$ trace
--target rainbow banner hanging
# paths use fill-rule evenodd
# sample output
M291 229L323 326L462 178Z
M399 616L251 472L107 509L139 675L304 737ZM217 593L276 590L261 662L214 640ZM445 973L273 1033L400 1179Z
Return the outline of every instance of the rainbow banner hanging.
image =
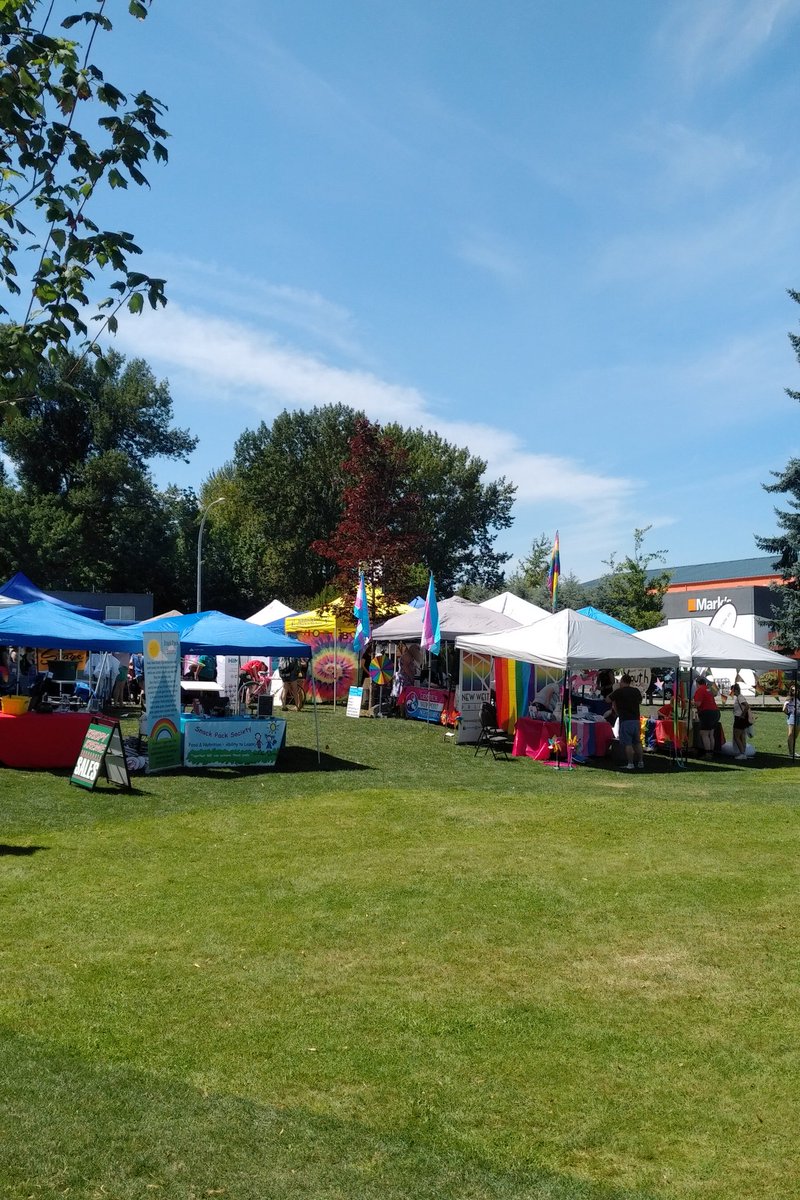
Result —
M527 716L528 708L536 693L536 668L531 664L496 658L494 662L494 677L498 722L509 734L513 734L517 718Z
M551 604L553 613L556 609L558 585L561 571L559 533L556 531L554 542L552 549L550 562L547 579L547 586L551 599Z

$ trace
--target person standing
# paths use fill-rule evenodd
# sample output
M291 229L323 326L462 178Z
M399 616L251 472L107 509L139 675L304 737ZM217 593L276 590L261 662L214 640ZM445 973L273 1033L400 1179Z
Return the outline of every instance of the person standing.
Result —
M746 732L750 722L749 705L747 701L742 698L739 684L735 683L730 690L733 697L733 742L738 752L735 756L737 760L742 761L746 760Z
M704 750L705 757L711 757L715 749L715 740L716 730L719 723L719 713L713 693L708 685L709 681L701 677L696 684L693 698L698 715L701 743Z
M793 758L795 754L795 748L797 717L798 699L795 686L791 685L789 692L789 697L783 706L783 710L787 717L787 737L788 753Z
M644 768L641 736L640 708L642 701L642 695L638 688L633 686L630 675L622 674L619 685L608 697L619 719L619 740L625 752L627 763L623 769L632 771Z

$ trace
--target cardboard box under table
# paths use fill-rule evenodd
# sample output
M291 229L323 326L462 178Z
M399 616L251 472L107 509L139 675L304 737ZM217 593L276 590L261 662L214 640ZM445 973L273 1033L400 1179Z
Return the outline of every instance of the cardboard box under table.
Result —
M215 767L273 767L285 742L286 721L278 718L254 719L243 717L209 718L181 715L181 732L183 766L196 768Z

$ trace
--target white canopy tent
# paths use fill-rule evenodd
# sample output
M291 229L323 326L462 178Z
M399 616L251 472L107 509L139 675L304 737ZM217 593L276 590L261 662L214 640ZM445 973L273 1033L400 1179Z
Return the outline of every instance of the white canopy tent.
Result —
M480 635L497 633L519 627L520 622L509 616L473 602L459 596L454 596L437 603L442 641L452 642L461 635ZM375 642L421 641L423 609L411 609L390 619L373 629L372 636Z
M528 625L551 614L545 609L507 591L481 603L481 606L503 614L519 622L520 625Z
M0 609L11 607L20 604L21 601L13 598L4 596L0 593Z
M271 602L254 614L247 618L247 622L258 625L266 625L285 617L296 615L296 611L283 603L277 599L273 599Z
M632 636L677 655L682 668L735 668L750 669L756 672L776 670L797 672L799 664L797 660L785 656L695 619L685 619L669 625L647 630ZM652 665L658 665L655 659Z
M487 636L459 636L456 641L457 649L525 662L554 669L569 670L573 668L652 667L675 668L678 663L678 653L621 632L567 608L527 626Z

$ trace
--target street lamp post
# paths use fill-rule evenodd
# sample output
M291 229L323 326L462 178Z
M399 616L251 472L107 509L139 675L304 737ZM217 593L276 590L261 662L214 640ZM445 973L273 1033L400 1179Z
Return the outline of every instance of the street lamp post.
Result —
M196 610L199 614L201 610L202 578L202 541L205 524L209 510L215 505L224 501L225 497L219 497L207 506L204 511L201 519L198 536L197 553L197 571L196 594Z

